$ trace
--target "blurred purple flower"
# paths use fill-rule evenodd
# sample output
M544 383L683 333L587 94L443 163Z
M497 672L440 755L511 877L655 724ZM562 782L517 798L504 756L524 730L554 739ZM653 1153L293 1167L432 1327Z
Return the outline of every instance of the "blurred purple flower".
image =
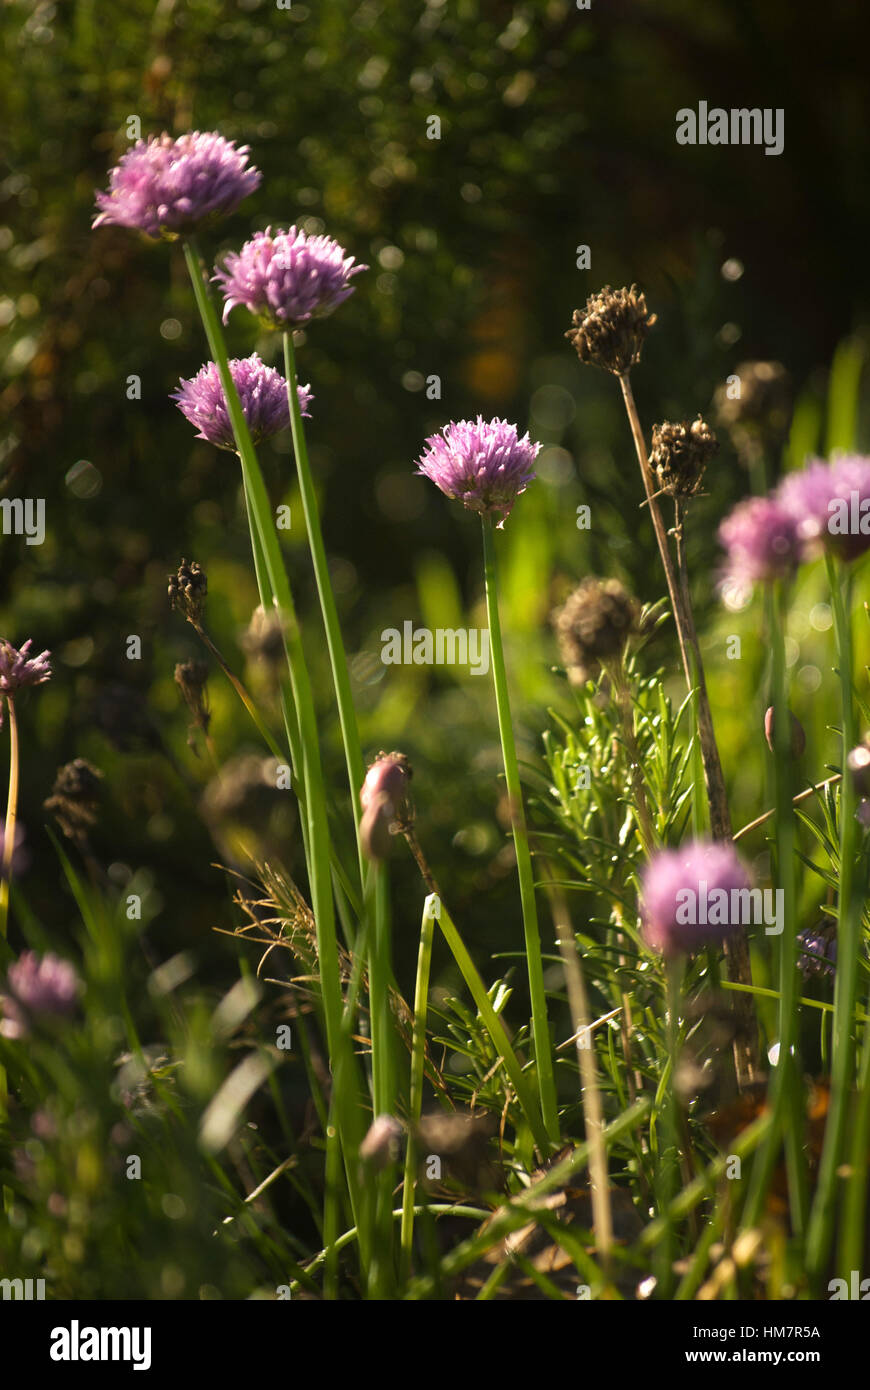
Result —
M291 427L286 379L277 371L265 365L256 353L245 359L234 359L229 362L230 372L237 391L245 418L255 444ZM189 422L197 428L198 436L219 448L235 451L236 445L217 365L211 362L202 367L194 378L181 381L180 388L171 396ZM300 385L297 390L302 415L308 416L312 395L310 387Z
M446 424L439 434L426 439L427 448L418 461L417 473L430 479L449 498L460 501L469 509L487 516L498 516L500 528L508 517L517 498L535 476L533 464L541 445L531 442L528 433L520 439L516 426L498 418L485 423L480 415L475 422L464 420Z
M240 305L273 328L288 329L329 314L354 292L349 279L369 267L356 263L335 241L325 236L311 236L294 226L285 232L258 232L236 253L229 253L213 278L221 284L225 302L223 317L225 323L233 308Z
M798 959L798 967L805 978L815 975L833 977L835 973L837 954L837 942L835 937L829 937L817 929L805 929L798 933L797 941L803 950Z
M650 861L642 875L641 906L644 936L651 947L667 956L696 951L709 944L721 940L741 927L742 898L735 899L731 893L750 889L748 876L732 845L702 841L690 841L679 849L658 851Z
M28 1036L30 1018L41 1016L67 1016L74 1010L80 989L80 982L72 965L50 953L40 957L36 952L27 951L8 969L6 982L7 992L0 997L5 1017L0 1030L5 1037L19 1039Z
M24 847L25 831L21 825L17 822L14 832L14 845L11 864L12 873L16 876L26 870L30 861L30 856ZM0 864L3 864L6 837L5 826L0 826Z
M870 456L851 455L838 458L829 463L819 460L812 461L803 470L787 475L777 489L776 498L796 519L799 535L808 550L825 547L847 560L855 559L870 548Z
M870 746L865 742L858 745L849 752L846 760L847 768L857 792L863 797L870 795Z
M0 639L0 693L13 695L22 687L41 684L51 679L50 652L46 650L36 656L30 656L32 638L25 641L21 648L17 649L5 639Z
M745 585L788 577L800 562L802 551L796 518L774 497L748 499L738 504L719 527L718 537L727 554L724 581Z
M153 237L192 229L207 216L229 214L259 185L262 176L256 168L248 166L249 146L237 146L216 133L189 132L176 139L167 134L138 141L110 172L109 191L95 195L99 213L92 226L113 224L137 229Z

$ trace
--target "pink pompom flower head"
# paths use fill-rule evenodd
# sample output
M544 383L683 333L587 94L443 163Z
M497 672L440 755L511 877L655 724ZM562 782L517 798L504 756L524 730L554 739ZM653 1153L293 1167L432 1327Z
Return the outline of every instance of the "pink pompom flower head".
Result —
M775 495L778 501L794 518L807 553L826 548L847 561L856 559L870 549L870 456L845 455L828 463L818 460L811 461L803 470L788 474L780 484Z
M541 446L531 441L528 432L520 438L516 426L498 418L486 422L478 415L476 422L463 420L446 424L439 434L426 439L427 448L418 461L417 474L427 477L449 498L461 501L465 507L484 516L499 518L498 526L502 528L517 498L535 476L533 465Z
M676 850L662 850L653 856L642 875L641 910L644 937L650 947L668 957L694 952L724 939L746 925L751 906L748 876L733 846L694 839Z
M310 236L293 225L289 230L272 233L271 228L255 234L238 253L229 253L213 278L221 285L224 298L224 323L235 306L244 306L268 328L288 330L328 315L353 293L352 278L369 267L355 262L336 241L324 235Z
M803 548L796 519L775 497L748 499L738 504L721 525L718 532L719 540L727 554L723 583L747 589L757 582L769 582L790 577L803 557Z
M230 360L229 368L252 439L255 445L291 427L286 379L276 370L266 366L256 353L247 358ZM218 367L211 361L202 367L194 378L181 381L179 389L172 393L172 397L187 420L197 428L197 436L222 449L235 451L236 445ZM312 395L310 387L299 385L298 392L301 414L308 416Z
M218 134L193 131L174 139L168 133L137 142L111 171L108 191L95 195L99 212L92 225L96 227L113 224L138 230L150 236L173 238L184 232L194 230L203 220L229 214L261 183L261 173L248 163L249 147L236 145Z
M74 1011L80 990L80 981L72 965L50 953L40 957L36 952L26 951L7 971L6 990L1 997L4 1016L0 1029L4 1037L19 1039L29 1036L33 1020L55 1017L66 1017Z

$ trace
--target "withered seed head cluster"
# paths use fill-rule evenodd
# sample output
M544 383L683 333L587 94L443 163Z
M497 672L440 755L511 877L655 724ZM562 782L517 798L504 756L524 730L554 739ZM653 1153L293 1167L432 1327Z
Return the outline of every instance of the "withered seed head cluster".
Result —
M657 476L659 488L672 497L690 497L699 492L707 465L719 449L718 440L708 424L700 416L693 422L666 422L653 426L650 462Z
M778 361L748 361L738 365L734 373L739 382L739 395L733 394L725 384L716 389L715 404L718 423L729 431L735 426L770 426L782 428L787 427L791 401L790 378L786 368Z
M207 734L210 722L207 693L207 685L209 669L206 663L194 659L183 663L178 663L175 668L174 678L187 705L196 726Z
M78 758L59 768L55 778L51 796L43 802L44 809L53 816L62 832L80 848L86 844L88 833L96 821L100 790L103 773L83 758Z
M571 679L577 682L585 681L595 674L601 665L621 658L630 637L638 630L639 612L637 603L618 580L587 577L571 594L553 618L563 660Z
M656 315L649 313L644 294L633 286L614 291L608 286L588 299L584 310L574 310L573 326L565 335L572 343L582 362L592 364L621 376L638 362L646 335L656 321Z
M208 588L206 573L197 562L188 562L183 559L177 573L169 576L168 593L171 606L181 612L185 618L196 625L200 623Z

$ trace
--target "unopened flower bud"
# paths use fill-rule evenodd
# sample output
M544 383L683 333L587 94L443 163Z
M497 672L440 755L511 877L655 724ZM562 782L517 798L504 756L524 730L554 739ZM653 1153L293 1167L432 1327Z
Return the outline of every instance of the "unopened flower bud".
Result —
M797 758L801 757L806 748L806 737L802 724L790 710L790 743L789 750L792 757ZM776 751L775 722L775 711L773 705L766 710L764 721L764 727L765 739L772 753Z
M284 662L284 645L283 628L280 618L274 611L266 612L262 604L255 609L248 627L241 639L242 647L251 662L262 665L270 674L276 674Z
M360 1158L377 1170L383 1169L391 1163L397 1162L400 1156L401 1144L404 1134L403 1126L396 1118L388 1114L375 1117L360 1146Z
M363 813L360 826L360 834L364 853L371 859L385 859L389 853L391 828L409 815L408 792L412 769L406 756L398 751L387 754L382 752L368 770L360 795L360 803Z

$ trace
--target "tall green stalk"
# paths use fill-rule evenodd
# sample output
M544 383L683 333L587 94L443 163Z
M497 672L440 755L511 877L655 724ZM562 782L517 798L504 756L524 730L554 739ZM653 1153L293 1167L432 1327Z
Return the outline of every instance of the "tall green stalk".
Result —
M345 754L355 826L358 837L360 816L359 794L365 772L343 640L332 588L320 522L316 491L309 461L303 421L298 398L298 381L292 335L288 330L283 335L284 358L293 443L300 491L329 654ZM360 851L361 882L366 878L366 867Z
M394 1044L396 1039L390 995L392 980L390 934L390 907L388 870L385 863L379 862L372 865L369 881L369 919L374 925L369 961L369 990L372 1055L372 1085L375 1115L393 1114L395 1108L397 1076Z
M360 1251L366 1269L370 1250L369 1199L359 1179L357 1156L363 1133L358 1070L350 1041L342 1026L343 1004L330 867L330 844L325 793L319 751L317 719L297 619L270 503L255 451L230 370L223 335L198 252L192 242L185 241L184 251L196 300L214 362L218 369L241 463L252 528L259 542L261 561L281 624L299 730L299 751L308 827L310 888L316 927L321 991L332 1074L336 1119L344 1156L349 1195L361 1238Z
M771 597L771 643L773 656L776 841L777 880L783 894L783 924L779 937L780 985L777 1077L781 1075L784 1137L791 1220L795 1235L802 1236L806 1229L808 1190L805 1144L806 1113L799 1045L798 969L796 858L797 854L791 719L787 696L785 654L787 607L783 585L779 580L774 584Z
M429 981L434 930L433 897L430 893L425 900L422 917L415 990L409 1097L409 1126L404 1169L401 1233L402 1273L404 1281L410 1276L413 1247L414 1203L417 1158L415 1132L422 1110Z
M493 1007L484 983L442 900L433 897L430 913L438 920L441 931L463 976L491 1039L502 1060L513 1089L542 1157L547 1155L550 1145L549 1138L534 1091L526 1078L508 1038L504 1025Z
M796 882L795 878L796 848L791 717L786 691L785 642L787 611L782 583L777 581L769 591L767 606L768 639L771 647L773 688L776 878L783 895L783 929L778 938L779 967L778 1038L779 1053L771 1087L772 1122L769 1134L756 1159L745 1210L744 1223L753 1226L759 1221L779 1148L785 1142L791 1221L796 1236L804 1233L807 1216L807 1174L804 1150L805 1109L798 1044L799 1014L797 980Z
M558 1143L560 1132L542 960L542 954L532 867L509 699L498 605L495 547L492 520L482 517L486 597L491 657L498 719L520 889L532 1014L533 1044L542 1114L547 1132L552 1142Z
M668 1070L664 1095L660 1081L659 1092L661 1100L661 1137L659 1141L659 1161L656 1166L656 1201L658 1208L667 1214L680 1189L681 1108L678 1091L680 1015L685 959L681 954L667 960L665 965L666 981ZM674 1225L668 1221L664 1239L656 1254L657 1277L662 1297L671 1298L675 1279L673 1267L676 1241Z
M819 1290L833 1239L838 1192L838 1173L843 1157L845 1132L854 1074L854 1017L857 994L858 960L861 947L861 900L856 891L855 864L858 846L858 825L856 819L857 792L846 768L846 760L857 739L852 681L851 576L847 569L841 581L840 567L827 555L826 560L831 591L841 688L843 777L840 786L840 877L837 925L837 967L835 980L831 1094L815 1198L808 1229L807 1264L812 1285Z
M865 1026L864 1037L864 1048L860 1072L858 1102L854 1116L850 1157L848 1165L849 1170L838 1251L838 1267L841 1272L860 1268L866 1241L868 1158L870 1154L870 1038ZM867 891L866 861L864 867L864 895Z

